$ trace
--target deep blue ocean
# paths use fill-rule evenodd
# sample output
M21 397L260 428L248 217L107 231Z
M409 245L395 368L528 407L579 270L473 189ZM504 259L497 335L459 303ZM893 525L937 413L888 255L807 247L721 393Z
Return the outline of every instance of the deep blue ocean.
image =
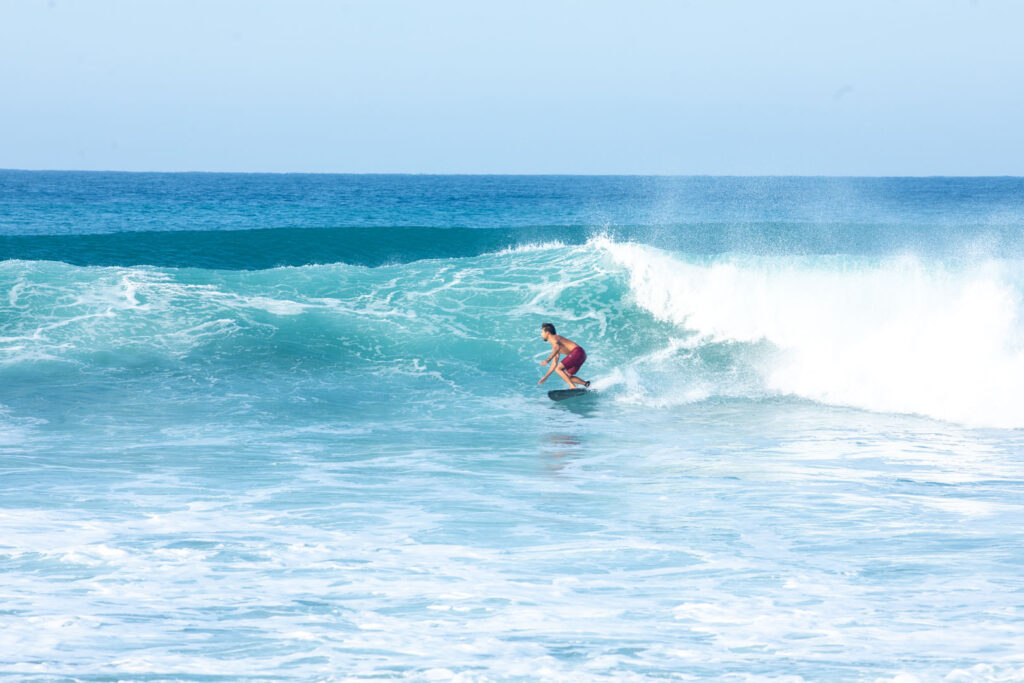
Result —
M0 171L0 677L19 680L344 680L397 677L425 680L553 680L1018 681L1024 669L1024 178L778 178L172 174ZM591 394L556 404L545 393L565 386L555 375L540 388L543 321L586 348Z

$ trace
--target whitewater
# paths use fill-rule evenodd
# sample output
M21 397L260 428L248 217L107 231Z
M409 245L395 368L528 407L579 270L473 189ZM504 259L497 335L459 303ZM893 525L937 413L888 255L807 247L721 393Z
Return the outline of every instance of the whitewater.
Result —
M0 172L0 673L15 680L346 680L392 676L428 680L1019 680L1024 676L1024 295L1023 188L1017 179L732 179L281 176ZM548 347L539 336L542 321L587 347L588 396L553 404L537 384Z

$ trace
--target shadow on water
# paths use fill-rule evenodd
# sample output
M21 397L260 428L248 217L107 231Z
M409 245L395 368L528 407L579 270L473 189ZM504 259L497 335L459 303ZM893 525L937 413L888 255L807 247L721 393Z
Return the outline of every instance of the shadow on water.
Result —
M586 452L586 446L582 437L577 434L562 431L548 433L543 437L542 448L548 469L555 471L561 470L573 460L580 458ZM596 415L597 407L594 395L586 395L552 403L551 410L568 412L584 418L588 418ZM571 429L575 419L566 417L569 421L562 426L565 430Z
M585 418L592 417L597 413L598 407L597 395L591 391L584 395L552 403L552 408L558 410L564 410L575 414Z

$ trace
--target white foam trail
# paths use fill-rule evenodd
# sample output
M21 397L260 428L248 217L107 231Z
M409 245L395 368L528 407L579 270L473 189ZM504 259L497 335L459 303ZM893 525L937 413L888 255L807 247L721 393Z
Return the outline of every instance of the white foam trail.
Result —
M846 257L722 257L694 262L649 246L601 239L593 242L628 272L631 292L637 304L659 318L695 332L705 341L770 342L779 352L761 356L759 371L769 391L884 412L916 413L975 426L1024 427L1024 327L1021 316L1021 291L1012 274L1020 268L1006 261L990 260L970 265L950 265L903 255L876 262Z

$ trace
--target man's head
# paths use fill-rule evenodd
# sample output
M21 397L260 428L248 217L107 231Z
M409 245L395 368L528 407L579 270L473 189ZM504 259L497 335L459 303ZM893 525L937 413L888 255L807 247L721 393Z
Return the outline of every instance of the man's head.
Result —
M554 325L548 322L542 323L541 330L542 330L541 335L543 340L547 341L550 335L556 334L556 331Z

